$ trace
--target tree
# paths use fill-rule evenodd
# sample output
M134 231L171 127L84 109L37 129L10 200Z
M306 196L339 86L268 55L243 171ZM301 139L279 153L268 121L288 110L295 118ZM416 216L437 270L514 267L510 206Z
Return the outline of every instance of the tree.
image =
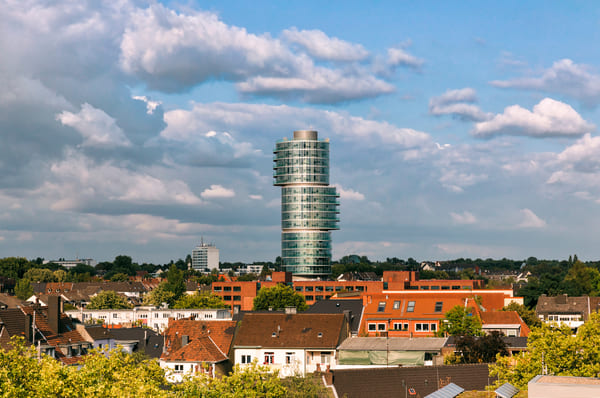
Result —
M102 291L95 296L91 298L90 303L86 308L93 309L126 309L132 307L128 302L126 298L117 294L116 292L112 291Z
M597 295L598 293L598 285L600 281L600 273L597 269L587 266L580 261L576 260L576 255L575 257L574 264L569 270L566 275L563 282L563 288L562 290L570 296Z
M129 276L127 274L118 272L120 273L116 273L111 276L110 281L117 282L124 282L129 280Z
M32 282L55 282L57 281L53 271L48 269L38 268L32 268L28 270L23 274L23 279L26 279Z
M179 298L186 290L183 271L179 269L176 265L172 265L167 273L167 281L164 289L171 291L174 295L175 300Z
M483 334L481 325L481 321L475 313L473 307L465 308L463 306L457 305L447 312L444 319L442 320L440 329L438 333L439 335L443 336L447 334L454 336L479 336Z
M197 292L192 295L184 295L175 302L172 308L179 309L204 308L229 308L225 303L220 296L215 295L211 293L201 293Z
M510 358L499 358L494 366L490 366L490 376L498 376L497 386L508 382L521 389L526 389L529 381L535 376L543 373L562 376L596 377L600 371L600 316L597 312L593 312L590 317L578 330L577 334L573 335L572 331L567 325L543 324L538 327L534 327L528 337L528 350Z
M28 279L23 278L23 279L18 280L15 287L15 294L18 298L22 300L26 300L34 294L34 292L30 282Z
M449 364L466 363L494 363L498 354L504 356L508 355L506 344L502 338L502 334L494 330L491 334L478 337L470 335L455 337L455 349L456 353L451 355L446 358L445 363Z
M26 258L14 257L8 257L6 258L0 259L0 275L5 277L17 279L22 278L25 272L33 266Z
M308 307L304 297L293 290L291 286L279 284L271 288L261 288L254 299L253 304L254 302L253 310L265 310L272 309L276 310L291 306L296 307L298 311L305 311Z
M505 306L500 310L505 311L516 311L523 320L530 328L535 326L539 326L541 323L540 319L536 315L535 310L529 308L521 304L515 302L511 302L509 305Z
M175 302L175 294L171 291L167 289L167 282L161 282L158 286L145 296L143 301L145 305L161 306L164 302L165 303L170 306Z

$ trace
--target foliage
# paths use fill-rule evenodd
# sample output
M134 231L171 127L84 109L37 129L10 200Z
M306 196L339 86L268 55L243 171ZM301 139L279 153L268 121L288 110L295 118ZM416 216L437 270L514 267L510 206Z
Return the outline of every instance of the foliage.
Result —
M57 282L56 277L53 271L49 269L39 268L32 268L28 270L23 274L23 279L26 279L32 282Z
M0 259L0 275L10 278L18 279L23 277L25 272L33 266L26 258L16 257L8 257Z
M587 266L580 261L575 261L565 276L563 283L564 287L563 291L570 296L592 295L597 296L598 294L598 284L600 281L600 273L597 269Z
M175 302L172 308L179 309L206 308L227 308L227 306L220 296L215 295L211 293L201 293L197 292L191 295L185 294Z
M110 281L117 282L123 282L128 281L129 277L127 274L123 273L116 273L111 276Z
M320 374L310 374L305 377L292 376L282 379L282 384L286 387L287 391L286 397L291 398L330 398L330 393L321 380Z
M237 281L254 281L258 279L257 275L253 273L249 273L242 275L237 278Z
M303 311L308 308L304 296L294 291L291 286L279 284L271 288L261 288L253 301L253 310L265 310L272 309L276 310L291 306L295 307L299 311Z
M144 297L143 303L146 305L161 306L164 302L170 306L174 304L175 300L175 294L171 291L167 289L167 282L161 282L160 284Z
M126 298L117 294L116 292L112 291L102 291L95 296L90 299L90 304L86 307L89 309L126 309L132 307L128 302Z
M183 271L179 269L176 265L172 265L167 273L167 282L164 289L171 291L175 295L175 299L178 299L186 290Z
M203 375L189 378L181 384L174 386L174 390L177 392L179 397L187 397L194 396L209 398L221 398L270 397L274 398L283 397L288 397L289 391L283 384L278 375L278 371L272 371L267 367L259 365L255 360L252 364L242 367L236 365L232 373L221 378L209 378Z
M600 371L600 315L594 311L590 317L578 330L577 335L573 335L572 331L567 325L559 326L555 324L551 325L543 324L539 327L534 327L528 337L528 351L511 358L499 358L496 364L490 367L490 376L498 376L497 386L507 381L521 389L526 389L529 381L536 375L545 373L553 375L570 376L596 377Z
M481 325L481 321L478 316L474 314L474 309L471 307L467 308L457 305L446 313L444 318L442 321L438 334L441 336L447 335L458 336L480 336L483 334Z
M21 279L16 283L15 290L15 294L18 298L22 300L26 300L33 295L34 292L30 282L28 279Z
M528 308L520 303L512 302L500 310L505 311L516 311L523 320L530 328L536 326L540 326L541 324L540 318L536 316L535 310Z
M455 348L456 354L447 357L445 362L449 364L474 363L490 363L495 362L497 355L505 356L508 355L508 350L500 332L494 331L492 333L480 337L468 336L460 336L455 339Z

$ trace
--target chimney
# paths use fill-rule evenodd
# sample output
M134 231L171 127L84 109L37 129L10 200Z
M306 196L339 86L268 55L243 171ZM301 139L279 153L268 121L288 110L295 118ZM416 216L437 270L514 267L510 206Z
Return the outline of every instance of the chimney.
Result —
M25 321L24 330L25 338L27 342L32 342L32 337L33 337L32 333L33 329L32 324L32 315L26 313L25 317Z
M239 312L240 308L238 306L234 306L233 311L233 315L235 315L239 314Z
M60 296L48 296L48 323L51 329L54 333L59 334L60 332L60 317L62 310L62 304Z
M344 310L343 313L345 318L350 325L351 322L351 315L352 311L350 310Z
M295 306L286 306L285 309L285 314L296 314L297 312L297 310Z
M181 344L182 348L186 346L189 342L189 336L187 335L182 335L182 337Z

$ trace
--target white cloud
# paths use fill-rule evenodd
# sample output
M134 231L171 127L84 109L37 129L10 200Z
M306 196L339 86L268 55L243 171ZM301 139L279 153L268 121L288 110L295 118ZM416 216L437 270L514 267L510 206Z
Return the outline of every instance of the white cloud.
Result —
M296 27L282 31L282 38L287 41L302 46L308 53L314 57L326 60L339 61L359 61L367 58L369 54L362 45L348 42L335 37L330 37L320 30L304 30L298 31Z
M64 111L56 116L56 119L64 125L72 127L81 134L84 138L83 146L115 147L116 146L131 146L131 142L126 137L122 129L116 124L115 120L100 109L95 108L87 103L83 103L80 112L76 114L68 111Z
M459 224L474 224L477 222L477 218L471 213L467 211L462 212L464 213L459 213L451 212L450 215L454 223Z
M216 184L210 186L210 188L205 189L201 194L202 197L206 199L228 198L235 197L235 191L231 189L225 188L220 185Z
M546 222L540 218L531 210L526 208L520 210L521 215L523 220L518 224L517 228L543 228L546 226Z
M477 99L475 90L471 88L462 88L464 89L450 90L439 96L431 98L429 104L429 113L433 115L447 115L445 114L455 115L463 119L475 121L480 121L489 119L492 115L484 112L477 106L472 104L477 101Z
M439 179L439 181L444 187L453 192L458 193L462 193L466 187L471 186L488 179L488 174L476 174L468 172L462 172L456 169L446 169L442 171L442 175Z
M388 65L394 66L405 66L417 69L421 67L424 63L424 60L421 59L410 54L402 48L389 48L387 52L387 61Z
M563 136L567 137L580 136L593 130L596 126L587 122L569 105L549 98L545 98L533 107L533 112L516 105L505 108L504 113L496 115L490 120L477 123L472 131L473 136L483 138L492 137L496 135L518 135L539 138Z
M579 100L590 105L597 105L600 101L600 75L591 73L589 66L574 63L571 59L564 59L554 62L551 68L545 70L540 77L526 77L503 81L491 81L492 86L504 88L516 88L537 90L541 91L566 95Z
M261 195L256 195L253 194L249 195L249 198L253 200L263 200L263 196Z
M298 98L309 103L332 103L372 97L393 92L394 86L376 78L364 69L356 68L352 71L316 66L311 58L303 53L295 53L285 43L266 34L260 35L250 34L243 28L227 25L212 13L191 11L187 14L177 13L159 4L155 4L144 10L134 12L121 42L121 65L124 71L145 81L151 88L170 92L185 91L198 84L213 79L222 79L237 82L236 88L244 94L265 95L287 98ZM349 56L348 51L360 53L359 48L324 36L319 43L315 43L311 50L320 48L322 56L338 57ZM286 35L299 40L290 30ZM311 31L308 36L314 36L316 31Z
M351 200L361 201L365 199L365 196L361 193L357 191L355 191L351 189L344 189L341 185L337 184L335 186L342 199Z
M153 114L156 109L163 103L159 101L153 101L149 99L145 96L132 96L133 99L142 101L146 103L147 113L148 114Z

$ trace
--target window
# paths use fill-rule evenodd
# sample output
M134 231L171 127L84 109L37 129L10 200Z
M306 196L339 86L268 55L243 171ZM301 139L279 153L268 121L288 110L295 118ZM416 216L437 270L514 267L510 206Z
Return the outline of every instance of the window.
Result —
M230 295L226 295L222 297L224 298L223 299L226 301L231 301L231 297Z
M264 360L264 364L273 364L274 362L274 352L265 352Z
M313 287L311 286L306 286L305 289L306 292L311 292L313 291Z
M322 352L320 353L321 357L321 363L325 364L329 364L331 361L331 353L329 352Z
M440 290L440 286L436 286L438 285L434 286L431 286L431 290Z
M401 304L401 301L394 301L393 308L395 310L399 309Z
M436 332L437 330L437 324L435 323L431 323L430 325L430 329L432 332Z
M376 331L377 326L376 325L378 324L373 323L369 323L368 326L368 330L371 331Z
M157 314L156 312L154 315L155 318L158 318L159 316L158 312Z
M252 362L252 358L251 355L241 355L241 363L244 364L248 364Z
M305 296L305 300L308 301L312 301L314 300L314 296L310 295L306 295L308 296Z
M223 290L226 291L231 291L232 289L232 287L230 286L225 286Z
M385 310L386 303L385 301L381 301L380 303L379 301L378 308L377 312L384 312Z
M179 364L174 365L175 374L176 373L182 373L184 369L184 365L181 364Z
M380 323L376 325L378 326L377 327L378 331L386 331L386 324L384 323Z
M424 331L429 331L429 324L425 323L416 323L415 326L415 331L421 331L426 332Z
M234 292L240 292L241 290L241 286L234 286L233 289Z
M324 288L323 290L323 286L315 286L315 291L318 292L323 292Z
M409 327L409 324L407 323L403 323L403 329L401 330L408 331Z
M288 364L293 364L295 361L295 353L293 352L286 352L285 363Z
M356 286L356 290L359 291L363 291L365 290L364 286Z
M117 313L113 313L113 318L118 318L119 316L119 314Z
M354 291L354 287L352 286L346 286L346 290L350 292L350 291Z
M301 286L295 286L295 291L300 292L304 291L303 290L303 287Z
M241 296L233 296L233 300L236 301L241 301Z
M169 318L169 313L162 313L162 317L165 318Z
M334 288L333 286L326 286L325 289L325 291L329 292L333 292Z
M407 312L414 312L415 305L415 301L409 301L407 305Z
M420 286L420 290L429 290L429 286Z
M438 313L442 312L443 304L443 302L436 302L435 305L434 312Z
M218 292L222 291L222 287L220 286L214 286L213 290L216 292Z
M320 301L323 300L323 296L321 295L316 295L316 301Z
M442 286L441 289L444 290L449 290L450 288L450 286Z
M342 291L342 286L335 286L335 291L338 292Z
M393 325L393 330L402 330L402 323L396 322L394 322Z

